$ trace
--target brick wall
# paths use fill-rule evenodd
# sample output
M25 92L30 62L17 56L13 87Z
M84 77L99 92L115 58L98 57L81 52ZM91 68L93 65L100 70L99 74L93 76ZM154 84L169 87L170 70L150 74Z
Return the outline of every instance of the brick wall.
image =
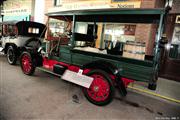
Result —
M155 6L156 0L142 0L141 7L142 8L154 8Z
M175 13L180 14L180 0L174 0L172 6L172 11L171 9L170 13Z
M157 27L156 25L148 24L137 24L136 29L135 35L136 37L136 41L139 41L146 42L146 55L153 55L153 50L155 38L155 34L156 34ZM142 8L160 8L164 7L164 0L142 0L141 7Z
M141 7L142 8L163 8L165 5L165 0L142 0ZM170 12L171 13L176 13L180 14L180 0L173 0L172 9Z
M164 8L165 4L165 0L156 0L155 7L156 8Z
M150 41L150 37L152 26L153 25L147 24L137 24L135 33L136 41L138 41L145 42L146 44L146 55L151 55L152 53L152 51L150 47L147 47L151 44L152 44ZM154 8L155 6L155 1L157 0L142 0L141 7L142 8Z
M151 38L151 33L152 25L150 24L137 24L135 34L136 41L143 42L147 43L146 44L146 55L151 55L152 53L151 47L148 46L152 46L152 44L150 40Z

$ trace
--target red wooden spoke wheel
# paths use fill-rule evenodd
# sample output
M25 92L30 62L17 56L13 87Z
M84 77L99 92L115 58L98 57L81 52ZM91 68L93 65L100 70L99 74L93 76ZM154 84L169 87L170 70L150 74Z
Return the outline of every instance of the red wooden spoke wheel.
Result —
M31 56L30 53L26 52L23 52L20 59L21 68L24 74L31 75L33 74L35 70L35 66L33 65L33 61Z
M94 79L89 89L85 88L83 88L83 90L84 94L89 101L94 104L102 106L102 105L106 105L112 101L114 93L114 87L108 74L105 72L101 70L94 70L90 71L87 75L93 77Z

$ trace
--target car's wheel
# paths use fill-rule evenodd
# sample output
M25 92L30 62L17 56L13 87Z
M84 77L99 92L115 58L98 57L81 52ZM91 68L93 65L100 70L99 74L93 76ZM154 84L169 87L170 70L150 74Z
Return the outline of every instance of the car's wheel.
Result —
M10 65L12 65L16 64L17 58L16 51L15 47L11 46L9 46L7 50L7 60Z
M83 92L86 98L92 103L96 105L97 105L101 106L106 105L111 102L114 96L114 87L110 78L108 74L105 72L101 70L96 69L91 71L86 75L93 77L94 79L89 89L87 88L83 88Z
M24 52L21 54L20 61L21 68L24 74L28 75L32 75L35 71L35 66L33 62L33 59L30 53L26 52Z

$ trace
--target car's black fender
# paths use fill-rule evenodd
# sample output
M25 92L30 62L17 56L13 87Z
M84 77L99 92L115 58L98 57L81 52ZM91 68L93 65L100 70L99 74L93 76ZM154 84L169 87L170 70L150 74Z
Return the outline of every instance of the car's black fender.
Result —
M43 65L43 58L41 54L42 53L39 53L37 48L29 47L25 46L20 48L21 53L26 52L28 52L31 56L33 59L33 64L37 67L39 67Z
M18 56L19 56L19 51L17 46L15 45L17 44L11 43L6 43L4 49L3 50L6 55L7 53L8 47L11 46L15 49L17 50L15 51Z

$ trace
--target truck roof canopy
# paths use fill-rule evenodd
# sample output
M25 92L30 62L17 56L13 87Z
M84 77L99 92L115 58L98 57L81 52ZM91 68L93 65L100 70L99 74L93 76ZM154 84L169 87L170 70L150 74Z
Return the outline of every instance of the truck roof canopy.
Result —
M59 19L68 19L72 20L74 14L76 17L76 21L93 22L113 22L130 23L151 23L158 22L161 14L165 14L165 9L139 9L141 8L135 9L126 9L116 8L112 8L110 9L98 9L82 10L64 11L57 12L53 12L46 14L47 16Z

